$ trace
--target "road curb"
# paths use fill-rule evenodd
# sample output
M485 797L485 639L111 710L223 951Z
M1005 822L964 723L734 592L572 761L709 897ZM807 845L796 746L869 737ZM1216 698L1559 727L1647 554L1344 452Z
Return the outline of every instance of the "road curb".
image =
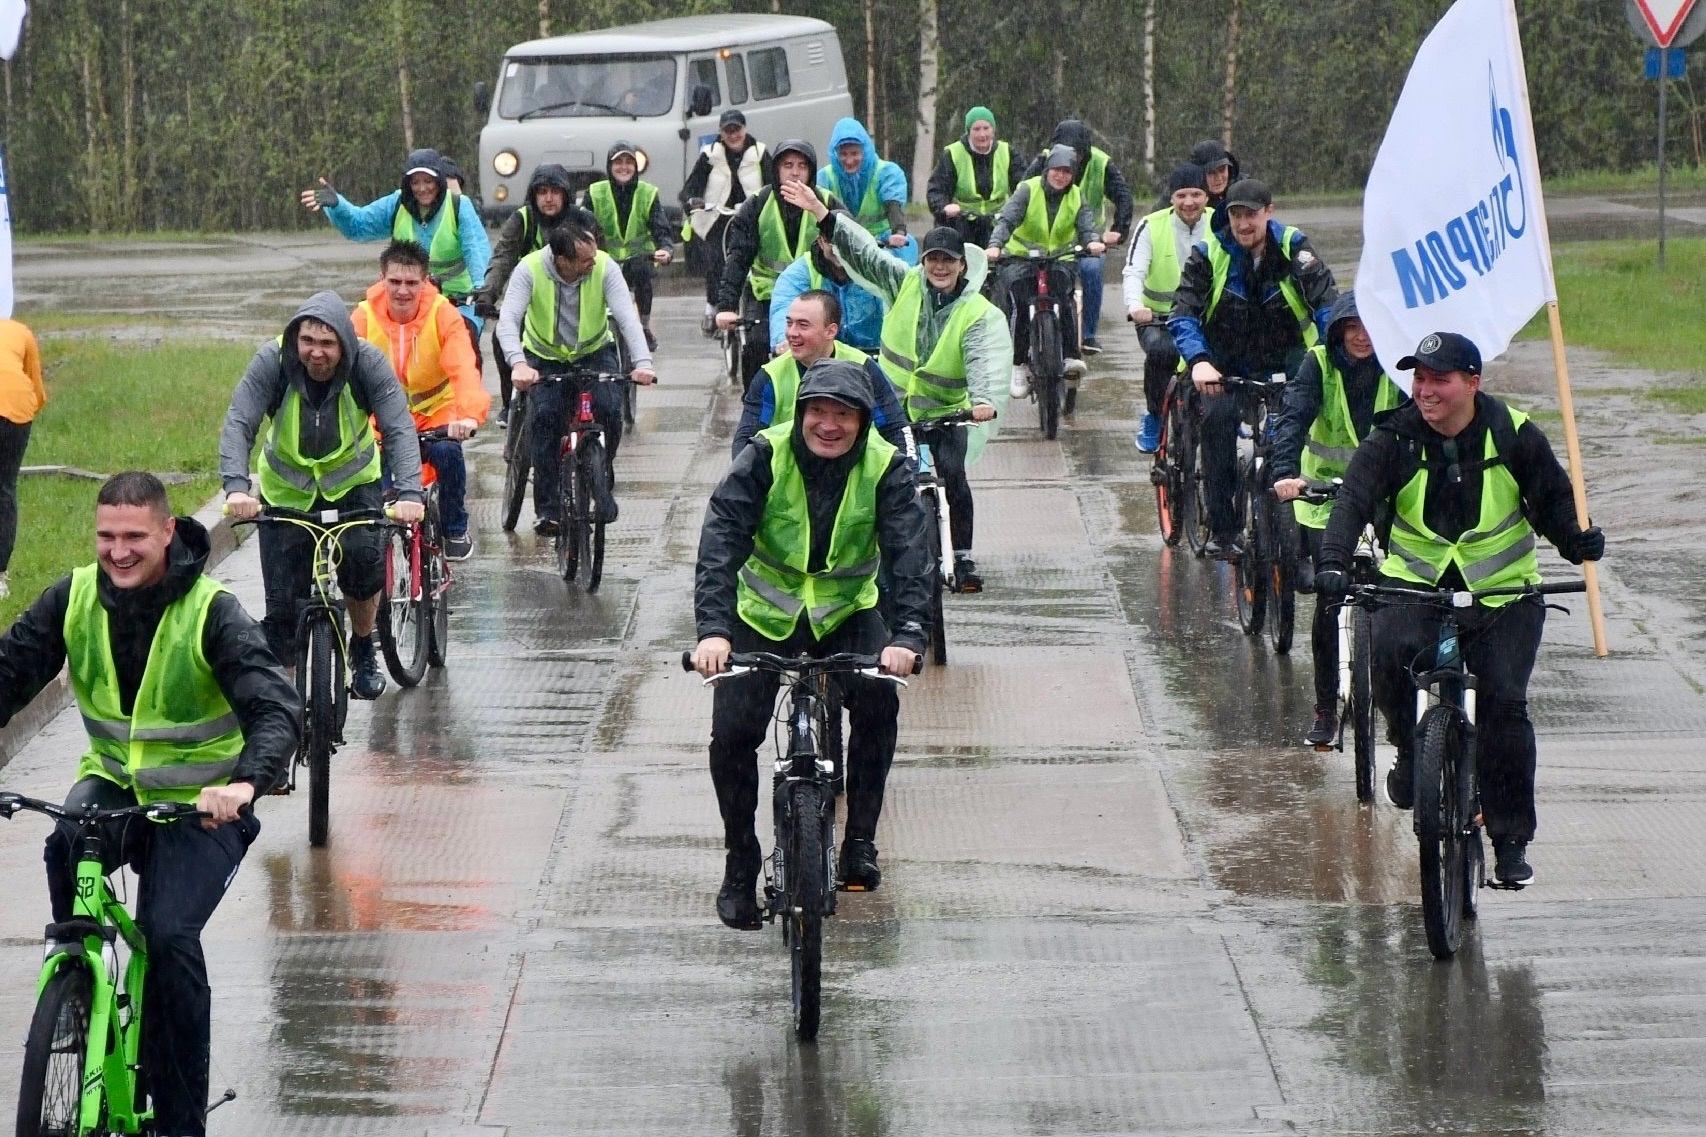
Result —
M21 711L0 731L0 770L74 700L67 672L63 670ZM224 494L221 490L193 515L209 531L210 547L206 568L211 571L240 546L239 534L223 511Z

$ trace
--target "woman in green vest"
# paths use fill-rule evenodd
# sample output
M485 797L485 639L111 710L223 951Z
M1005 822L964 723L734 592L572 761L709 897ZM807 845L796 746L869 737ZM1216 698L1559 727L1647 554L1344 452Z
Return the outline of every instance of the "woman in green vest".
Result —
M1343 476L1353 453L1378 420L1407 400L1405 393L1389 378L1375 354L1373 343L1357 312L1353 291L1340 295L1330 311L1326 341L1307 352L1295 378L1286 385L1276 428L1271 466L1274 493L1281 502L1291 502L1311 484L1323 485ZM1312 629L1315 699L1314 721L1304 740L1310 746L1329 746L1337 736L1338 639L1336 614L1325 603L1316 606ZM1312 587L1313 567L1333 506L1331 502L1319 505L1297 502L1294 509L1305 547L1300 552L1299 589L1306 592Z
M618 264L635 302L649 348L656 350L657 340L649 325L653 299L654 264L660 266L670 263L673 255L674 231L660 201L657 186L638 178L642 170L638 149L624 139L613 143L607 155L607 179L590 184L582 206L593 214L600 228L602 249Z
M927 184L926 201L938 224L957 228L964 242L981 247L988 246L996 212L1004 205L1021 175L1008 142L997 139L997 126L994 114L987 107L975 106L964 115L964 136L944 148Z

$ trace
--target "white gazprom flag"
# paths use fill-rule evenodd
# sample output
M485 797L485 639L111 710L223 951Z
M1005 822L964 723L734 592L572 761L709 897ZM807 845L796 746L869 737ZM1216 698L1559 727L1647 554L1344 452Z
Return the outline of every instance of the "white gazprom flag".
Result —
M12 249L12 230L7 179L5 172L5 149L0 146L0 318L12 318L14 308L13 260Z
M1485 360L1498 356L1539 308L1556 297L1514 0L1457 0L1419 48L1369 177L1364 196L1364 244L1355 285L1357 308L1380 358L1390 367L1430 332L1455 331L1474 339ZM1396 373L1407 388L1408 373Z
M12 60L18 46L27 9L26 0L0 0L0 59Z

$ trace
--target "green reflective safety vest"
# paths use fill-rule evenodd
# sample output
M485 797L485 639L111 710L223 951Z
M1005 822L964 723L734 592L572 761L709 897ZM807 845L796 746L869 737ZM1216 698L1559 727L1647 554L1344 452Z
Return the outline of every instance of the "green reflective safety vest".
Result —
M423 228L400 202L394 214L392 236L396 240L413 242L426 250L429 262L428 273L446 296L455 299L465 296L475 287L466 263L460 241L459 195L450 190L442 209L443 215L429 244L423 237Z
M1151 258L1143 286L1143 294L1148 308L1164 316L1171 312L1182 273L1182 268L1172 227L1174 214L1172 206L1147 215L1142 221L1150 233L1151 247ZM1213 209L1204 210L1203 219L1212 226Z
M964 336L993 304L969 288L954 302L946 325L923 361L918 360L926 288L922 268L914 267L907 273L883 322L880 349L880 364L892 383L905 395L908 419L913 422L942 417L971 407L964 350Z
M988 216L997 213L1008 197L1007 189L1010 185L1011 149L1006 141L996 141L991 154L991 196L986 198L977 196L975 172L972 153L962 140L951 144L945 149L954 167L956 176L953 199L962 209Z
M1423 465L1397 495L1387 557L1380 567L1383 575L1399 581L1435 586L1454 565L1469 589L1511 587L1540 582L1535 533L1522 512L1520 491L1515 479L1500 457L1494 430L1486 431L1483 460L1480 515L1474 528L1449 542L1428 528L1424 516L1428 479L1429 452L1423 450ZM1513 435L1527 420L1527 416L1498 403L1498 412L1508 414ZM1477 602L1496 609L1517 597L1490 597ZM1436 466L1441 459L1435 454L1431 459Z
M302 393L293 385L287 387L263 447L258 487L267 502L292 509L309 510L318 497L336 502L355 487L380 480L381 459L368 414L361 409L347 380L333 402L308 411ZM300 448L301 419L306 410L318 420L330 410L338 415L339 445L328 455L310 458Z
M791 422L794 417L798 391L802 378L801 369L791 353L785 352L763 365L762 369L770 378L774 401L774 411L769 425L773 426ZM832 358L853 363L863 367L870 357L863 352L838 340L833 343Z
M1026 212L1019 225L1014 229L1005 245L1006 253L1025 257L1034 248L1051 257L1076 245L1077 232L1076 217L1083 203L1082 190L1074 184L1062 194L1052 225L1048 220L1044 178L1040 176L1028 179L1022 184L1028 187L1029 196Z
M657 186L644 181L637 181L632 198L627 227L618 224L618 212L611 183L607 179L590 184L588 198L604 236L603 248L614 260L623 261L652 253L657 247L650 234L649 221L658 196Z
M1212 273L1211 291L1201 322L1206 325L1215 313L1229 279L1233 260L1232 256L1217 237L1212 234L1205 242ZM1290 309L1298 321L1305 348L1313 348L1320 341L1312 312L1290 272L1281 280L1280 289ZM1301 234L1295 227L1287 226L1282 231L1280 253L1289 262Z
M582 359L612 342L604 289L606 275L614 266L610 256L602 251L596 252L593 268L577 285L579 306L578 325L579 342L572 346L562 344L558 338L558 284L545 262L551 251L546 248L526 256L517 269L525 268L531 275L531 295L524 318L522 339L524 350L543 360L566 363Z
M1103 223L1103 208L1106 201L1105 190L1106 173L1110 158L1108 153L1097 147L1091 146L1085 175L1078 180L1082 190L1084 202L1091 211L1099 230Z
M225 586L201 575L185 595L166 608L157 627L131 713L125 715L111 648L108 614L99 601L96 565L74 569L63 631L72 686L91 744L81 760L77 778L96 776L133 791L141 804L159 801L194 802L203 787L225 784L235 772L244 742L238 717L222 692L202 649L207 610Z
M757 229L759 243L757 253L749 269L748 281L755 299L767 302L773 294L775 283L782 272L801 256L806 255L815 241L819 229L817 217L802 209L796 242L789 244L781 213L781 203L778 195L772 191L759 213ZM827 205L834 205L834 196L816 186L812 190Z
M1330 361L1328 348L1323 344L1310 349L1321 375L1321 408L1311 425L1300 461L1300 475L1312 482L1327 483L1343 475L1360 442L1349 406L1342 375ZM1332 510L1333 501L1316 504L1297 501L1294 505L1297 523L1315 529L1325 529ZM1404 400L1404 392L1383 372L1377 380L1374 409L1376 415L1393 409Z
M770 443L772 484L751 557L739 572L736 609L744 622L770 640L783 641L794 631L803 613L815 638L821 640L858 611L875 607L878 599L877 578L880 561L877 509L878 488L896 449L867 426L862 460L849 472L823 569L807 572L812 540L807 491L792 450L792 422L777 424L760 433Z

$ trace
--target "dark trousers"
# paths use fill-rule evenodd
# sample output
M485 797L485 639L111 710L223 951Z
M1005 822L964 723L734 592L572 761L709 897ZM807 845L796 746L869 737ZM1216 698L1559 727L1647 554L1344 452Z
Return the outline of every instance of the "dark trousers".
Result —
M770 301L757 299L753 294L750 283L742 289L740 315L744 318L758 321L757 326L749 331L745 350L742 355L741 372L743 379L743 388L749 388L759 371L772 357L769 347Z
M780 677L766 673L753 673L721 682L715 689L709 763L724 827L726 848L731 851L756 849L755 819L759 785L758 750L770 731ZM897 738L899 698L892 683L850 676L842 678L844 702L851 719L846 748L847 794L846 840L874 840ZM768 651L786 655L805 651L815 656L844 652L875 654L888 644L888 632L876 610L861 610L820 642L803 626L784 642L768 640L743 623L737 625L731 642L735 651Z
M289 666L296 662L295 637L299 602L310 597L315 537L298 525L263 524L258 527L266 607L262 625L269 647L277 658ZM343 553L337 571L339 586L345 596L359 600L375 596L384 589L384 529L363 524L346 530L337 539ZM383 504L383 492L379 480L355 487L336 501L319 498L312 504L311 511L330 509L380 509Z
M1336 709L1338 697L1338 610L1323 598L1316 603L1311 632L1311 644L1314 673L1315 707ZM1304 552L1312 564L1318 559L1325 530L1300 525L1298 529L1304 545Z
M719 287L725 265L724 241L729 221L729 217L719 217L699 243L701 250L701 259L706 275L706 286L705 295L707 303L715 306Z
M1244 399L1240 394L1224 391L1216 397L1202 396L1197 399L1200 408L1199 431L1204 497L1210 531L1218 538L1231 534L1235 528L1234 494L1237 488L1237 464L1236 453L1239 424L1243 417Z
M545 381L534 385L527 393L526 405L533 452L535 513L537 517L557 519L561 446L568 419L578 400L578 386L571 383ZM592 383L593 415L605 432L604 443L609 471L613 469L623 430L621 392L614 382ZM615 345L609 345L574 364L613 373L619 364ZM563 366L529 356L527 362L547 376L562 372Z
M655 272L649 257L638 257L621 262L622 275L630 290L641 320L648 325L653 305Z
M161 825L136 820L102 835L109 871L126 862L139 872L137 922L145 937L150 964L144 991L142 1061L155 1106L157 1130L163 1134L203 1134L208 1096L211 994L200 936L261 826L251 813L238 822L207 831L196 820ZM44 860L54 921L71 917L75 884L75 830L61 822L45 841ZM67 795L66 806L75 808L92 803L106 809L137 804L132 793L99 777L80 780Z
M974 505L966 469L966 461L969 438L967 427L959 426L930 428L926 423L914 427L920 434L921 440L930 446L932 459L950 508L951 536L955 553L969 556L973 548L974 520Z
M1526 692L1543 631L1546 608L1536 600L1520 600L1499 608L1476 607L1458 612L1460 650L1470 671L1477 676L1477 763L1486 831L1492 837L1510 836L1529 841L1535 832L1534 782L1536 766L1536 740L1527 712ZM1373 694L1388 724L1389 738L1403 755L1413 755L1416 691L1408 676L1412 663L1432 664L1441 615L1432 607L1400 606L1377 610L1373 623Z
M1169 383L1177 371L1180 357L1173 337L1163 321L1159 319L1137 327L1137 334L1141 347L1145 354L1144 375L1144 388L1147 412L1152 415L1160 415Z
M1020 364L1028 362L1030 306L1036 295L1037 270L1022 258L1016 258L1001 269L1001 282L998 287L999 305L1008 317L1014 348L1013 363ZM1074 292L1077 276L1074 266L1057 264L1049 268L1049 290L1056 303L1062 335L1064 357L1079 358L1078 329Z
M31 431L31 423L17 424L0 416L0 573L6 572L15 547L18 517L17 485L23 457Z

